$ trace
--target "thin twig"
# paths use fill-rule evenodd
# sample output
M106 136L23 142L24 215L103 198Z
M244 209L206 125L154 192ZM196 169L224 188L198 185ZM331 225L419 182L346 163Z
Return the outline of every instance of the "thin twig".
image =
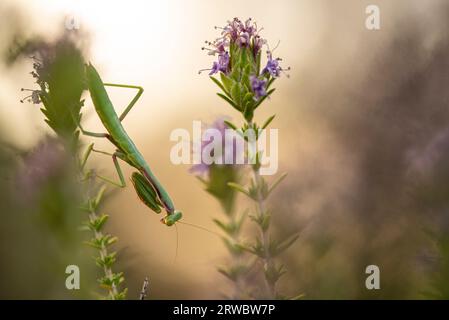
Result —
M139 300L145 300L145 298L147 295L147 294L149 283L148 277L145 277L142 288L142 291L141 289Z

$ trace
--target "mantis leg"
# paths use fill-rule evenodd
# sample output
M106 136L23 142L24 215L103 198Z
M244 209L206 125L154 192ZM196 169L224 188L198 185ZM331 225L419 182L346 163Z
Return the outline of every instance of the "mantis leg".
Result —
M105 133L97 133L84 130L84 129L81 124L79 119L72 114L72 116L78 127L83 134L87 136L102 138L109 138L110 136L109 134Z
M84 170L85 165L93 149L94 144L92 142L86 149L86 150L83 155L83 156L80 160L80 164L81 170Z
M119 177L120 182L115 182L110 179L97 174L95 174L95 176L102 180L121 188L122 188L126 186L126 181L125 181L123 173L119 163L117 159L124 155L121 151L117 151L112 154L104 151L98 150L93 148L94 144L93 143L88 146L88 147L80 162L81 164L81 168L85 168L84 167L88 158L92 152L94 152L104 154L112 157L115 168Z
M118 157L123 154L122 153L118 151L111 154L106 152L93 149L91 150L95 152L112 156L112 159L116 170L119 177L120 182L116 182L111 180L111 179L98 175L96 175L98 178L102 180L112 184L118 187L123 188L127 185L126 184L122 170L118 161Z
M119 117L119 120L122 121L133 107L138 100L142 94L144 90L143 88L139 86L129 85L120 84L104 83L104 86L118 87L125 88L137 89L138 91L134 98L133 98L129 104L122 113Z

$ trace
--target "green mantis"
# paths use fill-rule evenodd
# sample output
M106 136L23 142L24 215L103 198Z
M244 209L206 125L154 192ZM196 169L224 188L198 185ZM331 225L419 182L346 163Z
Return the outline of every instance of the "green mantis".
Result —
M120 159L138 170L132 174L131 179L137 194L143 203L155 212L160 213L164 208L167 213L165 217L161 219L161 222L168 226L172 226L182 218L182 211L176 210L173 202L168 194L151 170L149 166L123 127L121 122L139 99L143 92L143 88L138 86L115 84L103 83L96 69L89 63L86 67L86 73L87 85L96 111L107 132L108 133L95 133L84 130L78 120L78 125L82 133L88 136L102 138L106 138L116 147L116 151L112 154L96 150L91 145L86 153L84 162L92 151L101 153L111 155L120 180L120 184L103 177L97 176L100 178L121 187L125 187L126 183L118 160ZM138 92L119 117L115 111L114 107L106 91L105 86L109 86L136 89Z

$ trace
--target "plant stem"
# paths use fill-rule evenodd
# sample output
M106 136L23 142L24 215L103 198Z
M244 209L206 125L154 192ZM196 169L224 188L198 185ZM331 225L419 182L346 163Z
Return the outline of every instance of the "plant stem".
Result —
M109 295L112 300L116 300L115 299L118 294L118 291L114 283L109 290ZM105 265L103 268L105 276L111 280L113 279L113 273L111 268ZM108 254L107 248L105 246L101 246L103 247L99 250L99 252L101 259L104 259ZM94 221L99 218L95 211L91 210L93 211L90 211L89 216L90 221ZM94 235L95 239L100 239L104 237L103 232L94 230Z
M233 299L236 300L242 299L242 291L244 283L243 282L243 278L241 274L239 274L235 280L234 283L234 290ZM239 233L233 233L231 237L233 243L239 243L240 241L239 236L240 238ZM235 261L234 265L236 266L240 266L242 262L242 258L241 254L238 254L235 259ZM235 213L231 215L230 219L230 223L234 226L237 222L236 215Z
M272 270L274 267L274 263L271 257L269 247L269 227L263 229L258 223L261 239L262 244L264 251L264 258L263 258L265 270ZM262 180L258 166L253 166L253 172L255 184L255 187L257 191L257 199L256 203L257 211L259 215L265 215L265 205L262 193L261 194ZM275 283L269 280L265 274L265 280L269 299L275 299L276 295Z
M145 300L145 298L147 295L147 294L149 283L148 277L145 277L142 287L142 289L140 293L139 300Z
M276 299L276 293L275 282L271 281L267 276L267 271L270 271L274 269L274 262L271 256L270 252L269 225L265 228L258 224L257 223L259 230L261 239L261 243L264 251L263 261L264 267L264 276L267 289L267 295L268 299ZM260 165L258 157L256 157L256 163L252 165L252 169L255 187L257 191L256 212L260 217L266 216L265 202L264 197L262 193L263 179L260 174ZM250 128L253 128L253 123L249 120L246 125ZM259 135L260 134L256 133L254 143L257 145Z

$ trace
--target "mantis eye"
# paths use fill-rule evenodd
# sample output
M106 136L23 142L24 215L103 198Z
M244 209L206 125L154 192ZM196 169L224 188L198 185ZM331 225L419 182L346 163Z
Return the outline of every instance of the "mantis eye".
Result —
M162 223L168 226L172 226L173 225L182 218L182 212L178 210L176 210L171 214L169 214L163 218L161 220Z

